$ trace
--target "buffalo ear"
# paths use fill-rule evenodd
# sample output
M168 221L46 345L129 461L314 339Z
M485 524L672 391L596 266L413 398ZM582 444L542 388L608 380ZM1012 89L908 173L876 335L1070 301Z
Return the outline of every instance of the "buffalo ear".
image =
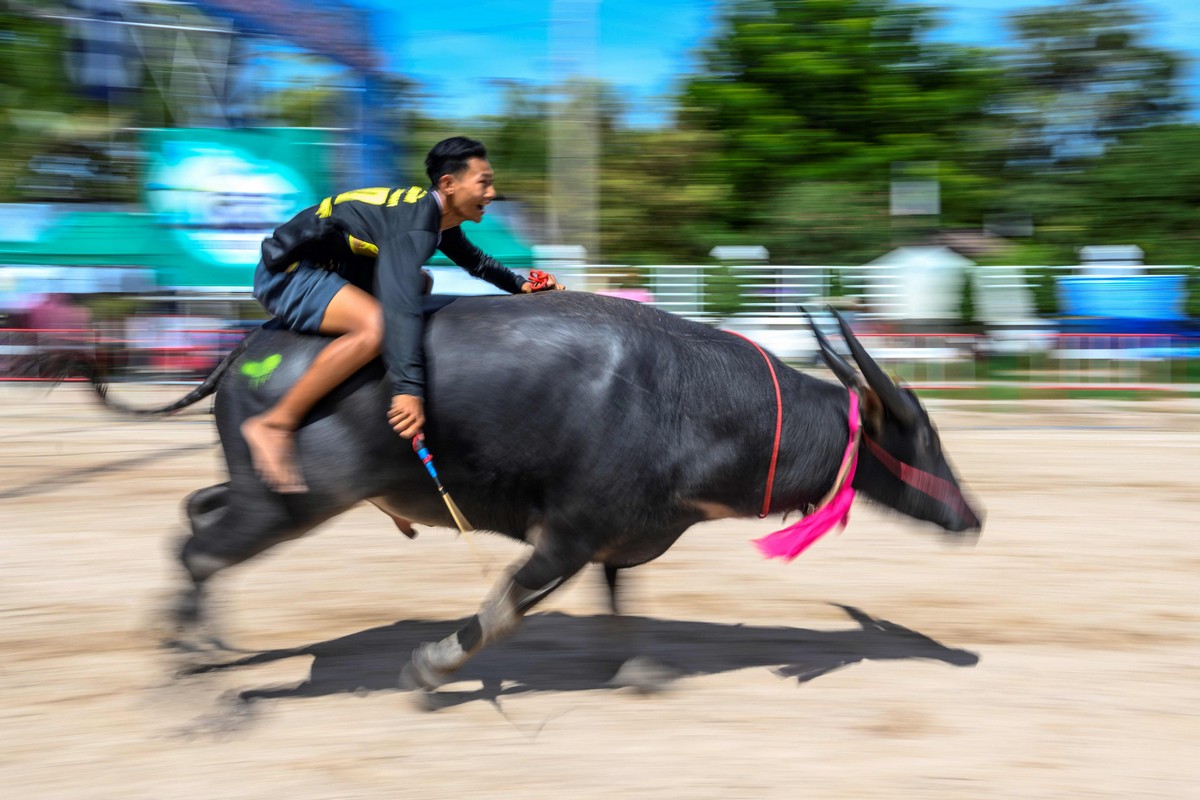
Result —
M898 420L907 425L913 425L918 418L918 412L913 406L911 398L900 390L872 358L854 335L848 324L838 312L830 308L836 318L845 340L869 387L876 393L883 404Z
M860 391L861 405L861 418L865 432L872 437L878 437L882 431L884 412L883 404L878 394L868 387L864 386Z
M835 351L806 308L797 306L807 319L818 343L824 362L846 387L851 389L863 387L862 379L852 366L839 354Z

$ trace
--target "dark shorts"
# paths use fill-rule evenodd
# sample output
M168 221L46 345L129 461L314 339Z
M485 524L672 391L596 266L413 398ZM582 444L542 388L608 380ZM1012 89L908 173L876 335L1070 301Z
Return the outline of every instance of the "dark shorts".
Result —
M307 261L301 261L296 268L288 272L270 272L260 260L254 276L253 295L286 329L309 333L318 333L327 307L332 299L350 281L335 272L313 265Z

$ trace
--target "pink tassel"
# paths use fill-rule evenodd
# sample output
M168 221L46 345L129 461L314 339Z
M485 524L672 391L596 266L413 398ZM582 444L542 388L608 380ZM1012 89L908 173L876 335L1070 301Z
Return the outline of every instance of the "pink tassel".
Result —
M857 454L856 441L860 423L857 393L850 391L849 396L849 440L839 472L846 470L846 475L840 487L834 496L811 514L785 528L753 541L760 551L766 558L782 558L790 562L803 552L812 544L835 527L844 529L856 494L852 486L857 464Z
M770 558L782 558L790 562L803 552L813 543L834 528L843 528L847 523L855 492L850 486L853 474L831 502L809 515L787 527L754 541L755 545L764 556Z

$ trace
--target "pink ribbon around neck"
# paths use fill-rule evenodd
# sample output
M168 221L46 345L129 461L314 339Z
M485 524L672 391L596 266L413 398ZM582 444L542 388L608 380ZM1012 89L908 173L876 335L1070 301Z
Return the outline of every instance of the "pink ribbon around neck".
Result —
M860 426L858 394L851 390L849 394L849 436L847 445L831 492L813 512L787 527L754 541L760 552L767 558L782 558L790 562L803 552L818 539L834 528L843 528L847 523L855 495L852 484L857 464Z

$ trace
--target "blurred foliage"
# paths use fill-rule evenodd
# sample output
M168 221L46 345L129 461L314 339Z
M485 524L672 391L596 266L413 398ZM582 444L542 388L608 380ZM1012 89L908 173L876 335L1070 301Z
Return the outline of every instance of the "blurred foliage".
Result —
M1186 287L1186 296L1184 306L1184 313L1189 317L1195 319L1200 319L1200 267L1191 267L1188 271Z
M1193 125L1164 125L1131 132L1069 181L1082 200L1069 209L1075 224L1084 230L1088 244L1111 244L1136 243L1145 251L1147 263L1172 264L1200 264L1200 163L1189 155L1200 152L1200 127Z
M1010 18L1018 44L1004 59L1016 80L1016 88L1001 101L1014 126L1013 158L1044 166L1077 156L1095 154L1124 133L1174 120L1183 108L1175 86L1181 60L1168 51L1148 46L1138 38L1146 20L1135 4L1124 0L1076 0L1055 8L1016 12Z
M499 116L470 119L434 119L412 112L406 120L405 146L399 168L403 181L422 181L425 173L424 158L430 146L440 140L454 135L464 135L482 140L487 147L489 157L498 168L497 190L503 197L540 204L547 193L546 165L548 156L549 129L551 108L543 89L528 87L517 82L505 81L494 84L490 89L500 92L503 98L503 111Z
M720 185L712 179L711 134L690 130L670 129L663 131L616 130L610 135L611 144L603 148L601 199L601 248L605 259L646 263L708 263L712 247L734 242L718 212L725 197Z
M741 278L727 265L722 264L705 268L702 279L704 312L720 319L728 318L744 310L747 304L747 299L742 291Z
M80 302L87 308L92 315L93 320L98 323L106 323L121 322L137 312L140 300L136 296L102 293L83 297Z
M0 13L0 121L0 201L19 199L63 199L64 182L73 179L66 200L76 188L88 199L108 199L116 181L103 181L106 159L98 142L105 140L108 129L103 108L73 92L67 78L63 54L68 47L65 32L56 21L34 17L5 7Z
M1056 315L1059 309L1056 283L1055 278L1062 271L1044 267L1035 267L1024 270L1032 290L1034 307L1038 315L1047 317Z
M516 82L506 82L497 86L504 96L504 114L484 121L488 127L486 139L490 154L495 163L502 165L505 173L504 194L528 200L546 197L547 189L545 170L549 145L548 117L550 104L541 91L537 92Z
M1002 86L999 66L985 50L928 42L924 35L935 25L931 11L886 0L822 0L813 3L782 0L739 0L728 5L723 30L701 54L701 71L687 82L680 101L679 118L682 125L715 133L715 171L728 191L722 216L741 233L769 231L781 215L796 219L813 213L813 196L836 196L820 185L853 183L845 203L873 209L869 215L845 208L845 219L865 234L887 227L871 217L886 210L886 196L894 164L940 161L948 221L979 203L979 183L988 183L1001 162L1002 137L995 135L987 113L989 101ZM799 251L819 260L842 262L838 241L856 241L856 231L830 236L826 226L817 220L818 235L783 251ZM883 203L862 203L872 193L883 197ZM763 205L774 205L774 213L762 214Z

